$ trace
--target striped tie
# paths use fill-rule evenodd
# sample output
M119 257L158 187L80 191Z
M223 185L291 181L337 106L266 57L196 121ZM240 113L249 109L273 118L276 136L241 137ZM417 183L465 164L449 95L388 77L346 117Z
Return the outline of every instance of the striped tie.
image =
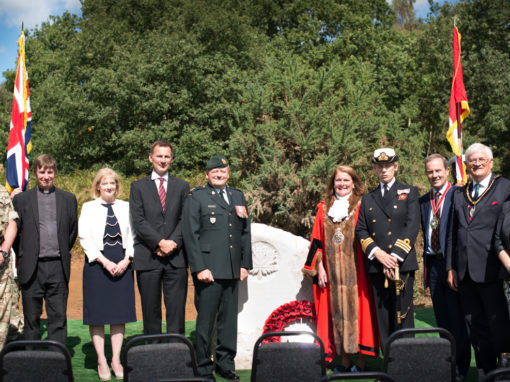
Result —
M165 210L166 191L164 185L164 178L162 177L158 179L160 180L159 191L158 191L160 200L162 207L164 213Z

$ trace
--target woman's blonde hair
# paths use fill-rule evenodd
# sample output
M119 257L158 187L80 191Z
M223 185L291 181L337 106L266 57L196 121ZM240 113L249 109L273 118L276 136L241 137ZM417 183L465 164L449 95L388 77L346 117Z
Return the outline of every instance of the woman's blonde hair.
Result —
M115 181L116 185L116 189L115 196L116 197L122 193L122 188L118 174L110 168L102 168L97 172L95 177L92 183L92 186L90 192L91 197L95 199L99 198L100 194L98 187L103 178L107 176L111 176Z

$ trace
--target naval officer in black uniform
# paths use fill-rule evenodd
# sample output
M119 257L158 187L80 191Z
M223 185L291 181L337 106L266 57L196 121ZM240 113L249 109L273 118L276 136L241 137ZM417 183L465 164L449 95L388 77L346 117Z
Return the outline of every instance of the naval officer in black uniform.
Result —
M366 255L366 269L369 274L375 301L381 344L384 352L388 336L398 328L414 328L413 305L414 272L418 267L414 245L420 226L420 209L418 199L418 192L415 187L399 183L395 178L395 174L398 169L398 157L393 149L384 148L375 150L372 160L373 168L380 182L378 187L363 197L356 232L357 239L361 242L362 248ZM405 284L397 302L395 291L395 283L391 280L396 276L397 264L401 278ZM401 324L397 324L396 313L399 307L403 316Z
M234 358L236 354L237 335L238 289L239 281L248 278L248 271L252 266L250 225L245 198L240 190L226 185L229 178L229 164L225 156L214 156L207 162L206 169L207 186L192 189L185 203L182 218L182 230L184 243L195 286L195 304L198 314L196 321L196 350L200 374L214 380L211 356L211 340L214 324L217 316L216 373L227 380L238 381L239 377L235 372Z

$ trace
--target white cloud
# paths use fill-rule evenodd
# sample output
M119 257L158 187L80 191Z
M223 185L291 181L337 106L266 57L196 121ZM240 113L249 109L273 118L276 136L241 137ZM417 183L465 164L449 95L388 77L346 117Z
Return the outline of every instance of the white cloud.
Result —
M76 13L79 12L81 5L79 0L0 0L0 23L8 27L13 27L20 26L23 21L26 29L33 28L38 25L47 20L50 15L59 15L65 10Z

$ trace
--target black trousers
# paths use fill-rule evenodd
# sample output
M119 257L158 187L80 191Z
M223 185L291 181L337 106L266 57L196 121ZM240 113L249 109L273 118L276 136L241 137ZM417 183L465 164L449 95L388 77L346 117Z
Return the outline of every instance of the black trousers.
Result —
M435 318L438 327L448 330L454 337L456 344L456 360L457 374L466 375L470 366L471 356L471 347L464 315L461 304L460 298L460 294L450 288L447 282L447 276L445 260L427 256L428 283L429 283Z
M187 283L188 277L187 268L175 268L168 264L162 268L150 270L137 271L137 280L141 301L143 318L144 334L160 334L162 331L162 308L161 304L162 292L166 311L166 315L167 333L173 333L184 334L185 330L185 308L187 292Z
M479 283L472 281L467 273L464 278L459 284L459 289L461 302L468 328L469 335L475 354L475 358L479 377L483 376L497 367L497 359L499 354L503 352L510 352L510 321L506 299L504 294L502 281L486 283Z
M41 340L40 318L42 313L42 305L44 300L48 320L47 325L48 339L59 341L66 346L67 334L67 323L66 314L68 295L68 285L64 273L60 258L51 259L38 260L37 269L32 278L28 283L21 285L23 309L25 323L24 332L24 338L28 340Z
M234 360L237 348L237 326L238 304L238 292L239 280L235 279L217 279L212 283L205 283L198 281L194 276L195 294L195 305L198 313L196 321L196 347L199 375L207 375L212 373L214 365L211 359L211 345L215 320L217 323L217 344L214 344L216 349L216 365L223 370L235 370L235 364Z
M396 313L397 309L395 286L393 281L388 280L388 288L384 287L385 281L385 277L383 273L377 273L369 274L373 292L378 323L381 347L384 353L388 336L399 328L414 328L414 311L413 298L414 276L414 271L409 272L400 272L400 278L405 281L405 286L400 295L401 313L405 316L400 326L397 323Z

